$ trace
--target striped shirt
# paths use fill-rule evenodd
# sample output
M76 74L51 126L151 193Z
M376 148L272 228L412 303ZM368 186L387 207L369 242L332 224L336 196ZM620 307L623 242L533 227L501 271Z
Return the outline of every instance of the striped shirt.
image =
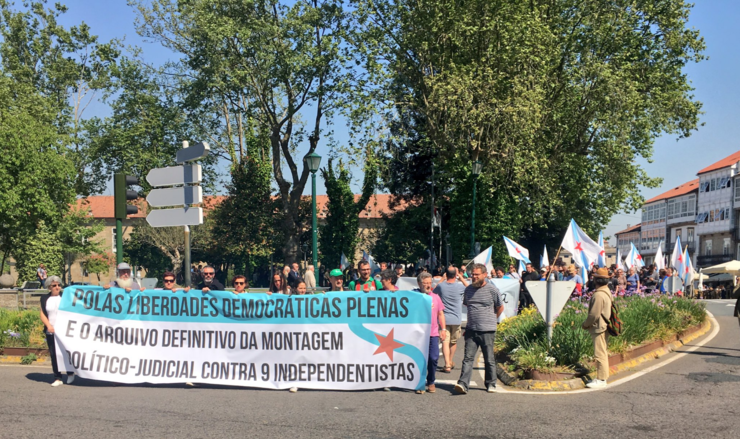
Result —
M464 300L463 304L467 306L467 324L466 329L477 331L496 331L498 318L495 309L503 305L500 292L496 286L490 283L486 282L482 287L478 288L472 285L472 284L465 288Z

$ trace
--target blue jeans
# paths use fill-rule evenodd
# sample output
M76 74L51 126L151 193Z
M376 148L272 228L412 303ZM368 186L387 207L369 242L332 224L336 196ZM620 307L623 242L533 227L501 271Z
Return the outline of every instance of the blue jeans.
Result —
M471 377L476 354L480 346L484 358L485 366L485 387L487 388L492 385L496 386L496 365L494 353L494 343L496 331L488 331L484 332L480 331L465 330L465 347L464 356L461 373L458 383L463 385L467 390Z
M429 352L427 370L426 386L436 383L436 370L438 365L439 353L439 336L430 337Z

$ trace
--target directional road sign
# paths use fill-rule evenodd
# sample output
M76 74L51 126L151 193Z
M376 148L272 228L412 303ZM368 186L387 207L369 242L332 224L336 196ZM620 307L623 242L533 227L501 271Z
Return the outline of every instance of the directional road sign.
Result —
M199 207L190 207L188 208L177 208L156 210L152 210L146 218L151 227L166 227L175 226L198 225L203 224L203 210Z
M153 207L178 206L182 206L202 203L202 190L201 186L186 186L179 187L156 189L150 191L146 199L149 205Z
M185 165L161 168L157 168L150 170L146 177L147 182L154 187L178 185L183 184L200 183L202 179L202 172L200 164L194 164L190 165Z
M206 157L209 153L210 149L209 145L205 142L200 142L196 144L187 148L180 149L176 154L176 163L183 163L200 159Z

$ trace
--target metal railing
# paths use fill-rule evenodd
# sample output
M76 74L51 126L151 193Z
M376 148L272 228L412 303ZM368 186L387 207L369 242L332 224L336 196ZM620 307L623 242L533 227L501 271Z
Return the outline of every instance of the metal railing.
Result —
M732 261L733 259L732 253L725 255L699 255L697 258L697 268L710 266Z

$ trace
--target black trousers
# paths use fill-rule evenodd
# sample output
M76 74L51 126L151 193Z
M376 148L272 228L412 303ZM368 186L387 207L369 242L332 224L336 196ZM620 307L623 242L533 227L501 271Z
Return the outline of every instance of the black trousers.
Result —
M56 353L55 338L54 334L50 334L46 333L46 340L49 352L51 358L53 373L56 378L61 378L61 373L59 370L58 366ZM73 372L67 372L67 375L73 375Z

